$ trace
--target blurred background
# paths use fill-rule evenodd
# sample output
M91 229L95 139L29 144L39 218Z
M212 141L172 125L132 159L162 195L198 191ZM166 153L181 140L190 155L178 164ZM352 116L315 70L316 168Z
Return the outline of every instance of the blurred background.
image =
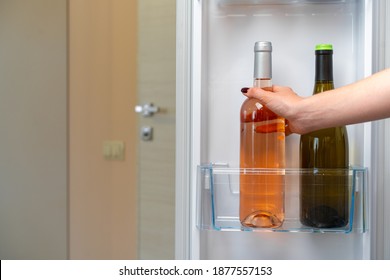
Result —
M175 0L0 0L0 259L174 259L174 211L175 107ZM150 103L158 107L160 111L149 118L135 112L135 106ZM141 132L146 128L150 134L146 139Z

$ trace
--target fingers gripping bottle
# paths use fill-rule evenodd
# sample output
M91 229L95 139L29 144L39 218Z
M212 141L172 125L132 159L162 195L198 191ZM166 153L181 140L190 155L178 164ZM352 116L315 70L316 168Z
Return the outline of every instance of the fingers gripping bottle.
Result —
M244 227L261 228L273 228L281 226L284 220L284 175L283 168L285 168L285 120L260 104L259 100L252 98L247 98L242 105L240 115L240 170L240 219L241 223ZM259 87L269 91L272 95L272 46L270 42L262 42L255 42L254 53L255 51L254 76L254 87Z

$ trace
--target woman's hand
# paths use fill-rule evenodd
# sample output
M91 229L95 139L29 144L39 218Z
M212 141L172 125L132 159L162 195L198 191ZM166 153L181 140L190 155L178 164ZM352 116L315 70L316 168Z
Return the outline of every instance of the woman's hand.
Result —
M300 103L305 99L298 96L292 89L288 87L278 86L275 85L272 92L264 90L260 88L244 88L241 90L245 96L258 99L260 103L278 115L286 119L286 135L293 133L297 133L302 134L308 131L303 127L301 122L299 119L299 107Z

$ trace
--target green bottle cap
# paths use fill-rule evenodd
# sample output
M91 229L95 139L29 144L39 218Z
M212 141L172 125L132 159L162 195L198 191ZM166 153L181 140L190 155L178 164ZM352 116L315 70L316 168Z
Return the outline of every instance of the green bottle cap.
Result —
M332 44L320 44L316 45L315 49L316 51L319 50L333 50L333 48Z

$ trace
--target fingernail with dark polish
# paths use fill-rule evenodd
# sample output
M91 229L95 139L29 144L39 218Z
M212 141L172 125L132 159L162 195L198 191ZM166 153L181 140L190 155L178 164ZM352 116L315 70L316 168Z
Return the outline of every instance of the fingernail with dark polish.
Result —
M242 94L243 93L247 93L249 89L248 87L245 87L241 89Z

